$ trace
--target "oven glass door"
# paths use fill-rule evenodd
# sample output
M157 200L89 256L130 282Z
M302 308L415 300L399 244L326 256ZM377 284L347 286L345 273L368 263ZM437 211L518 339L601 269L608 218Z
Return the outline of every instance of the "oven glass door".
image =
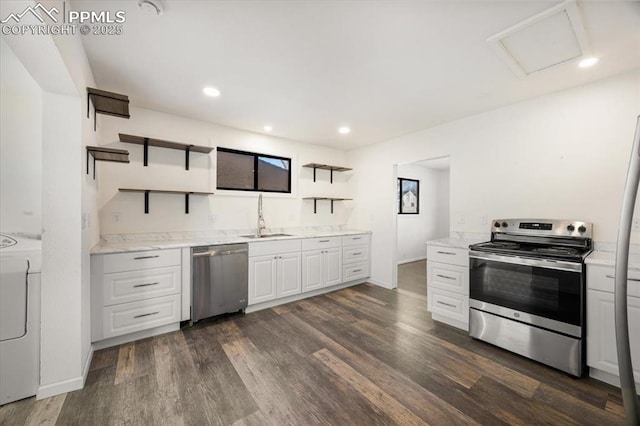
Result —
M578 326L582 325L583 276L581 271L574 271L551 269L545 267L529 265L524 265L496 260L481 259L470 257L470 298L500 306Z

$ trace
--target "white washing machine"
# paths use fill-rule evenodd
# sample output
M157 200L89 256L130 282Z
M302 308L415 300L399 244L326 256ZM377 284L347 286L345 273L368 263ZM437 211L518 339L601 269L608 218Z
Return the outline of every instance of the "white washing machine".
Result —
M42 252L41 240L18 235L0 234L0 405L35 395L39 385L40 335L40 279Z

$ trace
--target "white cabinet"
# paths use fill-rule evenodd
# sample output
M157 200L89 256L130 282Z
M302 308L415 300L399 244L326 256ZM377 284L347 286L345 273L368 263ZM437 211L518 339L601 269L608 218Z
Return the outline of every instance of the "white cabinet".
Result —
M284 241L256 242L249 245L249 305L253 305L284 297L300 294L301 290L301 240L286 240Z
M469 301L469 289L468 250L464 249L428 245L427 250L427 298L428 308L432 313L433 319L468 331Z
M304 251L302 254L303 259L302 272L302 291L306 292L335 285L342 283L342 247L334 247L321 250L316 250Z
M343 253L343 281L346 282L366 278L370 276L370 234L357 234L357 235L342 236Z
M91 341L96 342L115 337L171 324L179 324L181 318L182 264L181 249L146 251L96 255L91 258L92 277L91 282Z
M587 265L587 363L590 368L590 375L594 377L615 385L619 385L615 329L614 290L614 268L595 265ZM640 282L634 281L628 281L628 305L629 329L632 360L635 380L640 390ZM634 279L640 278L640 271L629 271L628 276Z

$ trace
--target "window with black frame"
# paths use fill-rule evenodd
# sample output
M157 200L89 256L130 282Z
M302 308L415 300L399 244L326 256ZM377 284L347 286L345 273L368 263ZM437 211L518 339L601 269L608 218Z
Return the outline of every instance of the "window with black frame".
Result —
M419 214L419 182L418 180L403 178L398 178L398 197L399 207L398 214Z
M291 159L289 158L217 147L217 190L231 190L284 193L291 193Z

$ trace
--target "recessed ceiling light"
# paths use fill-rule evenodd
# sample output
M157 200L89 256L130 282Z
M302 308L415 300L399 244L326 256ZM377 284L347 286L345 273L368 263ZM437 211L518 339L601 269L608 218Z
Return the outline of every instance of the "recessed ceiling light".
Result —
M266 132L271 132L273 129L271 125L266 125L265 124L264 129Z
M212 97L216 97L220 96L221 93L220 92L217 88L211 87L206 87L203 89L203 93L207 95Z
M346 126L341 126L343 127L338 128L338 132L341 134L347 134L351 132L350 128Z
M580 61L579 66L581 68L587 68L592 66L596 64L599 60L598 58L594 57L589 57Z

